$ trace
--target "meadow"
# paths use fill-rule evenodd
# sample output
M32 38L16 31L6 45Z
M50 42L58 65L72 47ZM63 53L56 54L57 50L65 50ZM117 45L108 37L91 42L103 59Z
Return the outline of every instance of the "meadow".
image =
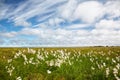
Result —
M0 48L0 80L120 80L120 47L78 47L75 48Z

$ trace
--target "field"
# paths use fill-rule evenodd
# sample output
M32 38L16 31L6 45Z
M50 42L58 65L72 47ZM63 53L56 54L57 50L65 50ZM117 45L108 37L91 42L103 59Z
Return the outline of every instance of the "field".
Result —
M0 80L120 80L120 47L81 47L79 48L0 48Z

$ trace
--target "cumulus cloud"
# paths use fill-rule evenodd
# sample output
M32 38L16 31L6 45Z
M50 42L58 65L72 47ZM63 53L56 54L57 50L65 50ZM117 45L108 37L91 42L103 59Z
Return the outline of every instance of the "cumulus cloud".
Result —
M97 1L89 1L81 3L80 3L76 9L74 14L75 18L75 19L79 19L83 21L84 22L91 23L96 21L101 18L104 14L104 9L103 4Z
M27 45L31 46L29 45L46 46L44 45L49 46L56 46L54 45L59 46L82 46L99 45L119 45L120 37L119 39L120 33L120 31L105 30L101 30L95 29L91 31L81 30L73 30L57 29L56 30L50 29L43 29L37 28L35 29L31 28L27 28L19 32L19 36L22 35L26 36L30 36L31 38L31 39L29 39L25 37L23 41L23 38L19 38L17 39L13 37L11 41L11 38L8 43L12 43L12 45L19 45L23 46ZM37 37L32 39L33 38L31 36L32 35Z
M104 29L110 30L108 29L119 30L120 28L120 21L116 20L118 21L110 20L102 19L104 20L99 21L101 22L96 23L96 25L95 25L97 29L103 29L106 30Z

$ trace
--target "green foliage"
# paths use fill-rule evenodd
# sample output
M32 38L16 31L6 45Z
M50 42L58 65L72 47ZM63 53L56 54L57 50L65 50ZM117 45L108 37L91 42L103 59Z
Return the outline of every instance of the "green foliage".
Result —
M120 47L87 47L85 48L1 48L0 51L0 80L119 80L120 78Z

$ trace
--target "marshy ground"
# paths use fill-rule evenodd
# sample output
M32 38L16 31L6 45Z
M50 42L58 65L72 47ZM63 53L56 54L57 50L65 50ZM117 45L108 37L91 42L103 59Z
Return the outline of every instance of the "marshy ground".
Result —
M78 48L0 48L0 80L120 80L120 47L80 47Z

